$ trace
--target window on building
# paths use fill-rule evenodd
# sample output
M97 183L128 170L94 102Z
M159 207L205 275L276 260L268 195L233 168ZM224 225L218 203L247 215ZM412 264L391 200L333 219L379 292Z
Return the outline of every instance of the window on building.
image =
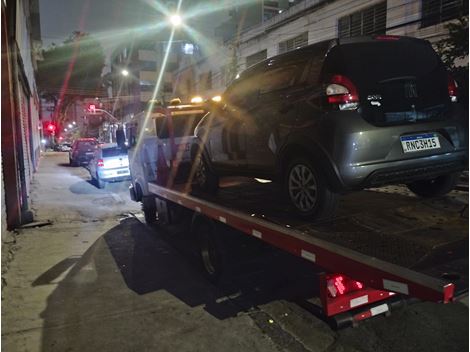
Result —
M305 32L293 38L284 41L279 43L279 54L280 54L299 48L307 45L308 43L308 32Z
M183 50L184 54L189 55L193 55L194 53L194 45L191 43L185 43L183 46Z
M155 61L140 61L139 64L140 70L145 71L156 71L157 67L156 67L157 65Z
M146 80L141 80L139 81L140 91L145 92L153 91L155 87L155 82Z
M246 57L246 66L247 68L257 63L266 59L267 57L267 51L266 49Z
M425 27L433 25L454 19L468 14L468 0L422 0L422 13L421 26Z
M386 2L380 3L362 10L340 18L338 21L338 36L341 38L353 37L357 36L375 34L385 34L386 28Z

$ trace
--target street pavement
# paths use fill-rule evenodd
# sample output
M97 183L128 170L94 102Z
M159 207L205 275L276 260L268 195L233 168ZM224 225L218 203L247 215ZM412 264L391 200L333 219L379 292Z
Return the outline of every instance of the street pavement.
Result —
M429 303L418 303L398 311L387 317L377 317L352 328L335 331L313 311L304 309L300 303L318 293L315 279L316 269L301 260L233 234L226 234L235 248L231 258L235 269L224 277L218 287L208 283L200 272L192 243L186 233L144 225L140 206L129 199L127 182L107 184L102 191L93 185L85 167L69 167L66 153L48 152L42 158L32 186L31 202L38 227L20 229L11 250L13 257L3 278L2 305L2 348L6 351L302 351L468 351L468 307L460 303L444 305Z

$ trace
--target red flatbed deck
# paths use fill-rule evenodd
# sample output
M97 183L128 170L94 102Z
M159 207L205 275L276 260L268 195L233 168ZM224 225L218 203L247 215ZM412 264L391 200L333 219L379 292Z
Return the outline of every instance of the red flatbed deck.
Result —
M314 223L294 217L284 202L277 186L271 183L260 183L253 180L232 179L223 181L218 194L214 196L197 193L185 194L183 185L177 185L172 190L149 182L149 189L153 194L184 206L310 261L331 272L339 272L363 282L366 286L380 290L391 291L430 301L448 302L468 291L468 193L456 191L445 197L425 200L415 197L402 186L393 186L349 194L343 197L338 210L338 215L331 221Z

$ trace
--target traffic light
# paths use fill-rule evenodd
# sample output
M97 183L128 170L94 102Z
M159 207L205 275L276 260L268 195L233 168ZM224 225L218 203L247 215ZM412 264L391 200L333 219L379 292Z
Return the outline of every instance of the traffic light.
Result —
M96 112L96 105L94 104L89 104L87 110L89 111L87 112L94 113Z
M56 125L50 122L47 125L47 131L51 132L49 133L54 133L56 130Z

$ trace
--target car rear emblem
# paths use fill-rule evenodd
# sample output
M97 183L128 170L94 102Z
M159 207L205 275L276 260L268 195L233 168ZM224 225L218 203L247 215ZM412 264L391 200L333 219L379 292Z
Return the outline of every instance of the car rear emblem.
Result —
M404 86L405 93L405 97L408 98L417 98L418 96L417 87L415 82L406 82Z

